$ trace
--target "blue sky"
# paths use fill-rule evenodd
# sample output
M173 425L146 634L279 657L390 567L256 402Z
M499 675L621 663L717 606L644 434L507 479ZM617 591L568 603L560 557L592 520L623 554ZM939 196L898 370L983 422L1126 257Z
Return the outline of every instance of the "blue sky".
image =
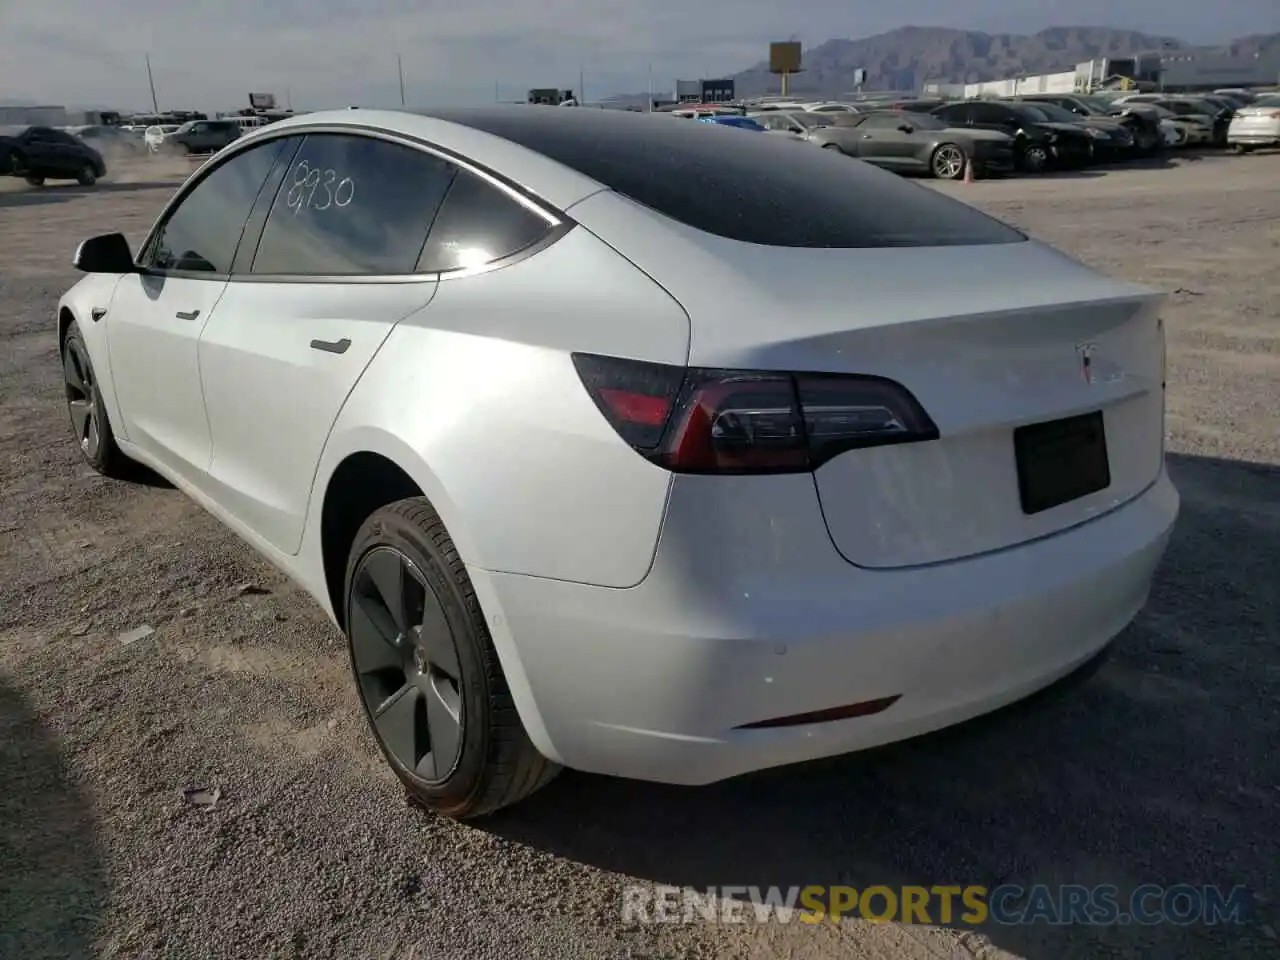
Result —
M1071 4L1041 0L794 0L701 0L372 0L44 0L0 0L0 97L56 103L146 107L150 98L143 59L149 50L162 108L225 109L246 104L249 90L272 91L301 110L350 104L393 105L399 100L395 53L402 55L410 103L492 101L496 86L504 99L515 99L531 86L577 87L581 69L588 97L646 90L650 62L658 89L669 89L673 78L733 73L764 58L769 40L793 38L812 46L829 38L867 36L907 24L1028 33L1052 25L1108 25L1176 36L1191 42L1219 42L1241 34L1280 31L1280 0L1072 0Z

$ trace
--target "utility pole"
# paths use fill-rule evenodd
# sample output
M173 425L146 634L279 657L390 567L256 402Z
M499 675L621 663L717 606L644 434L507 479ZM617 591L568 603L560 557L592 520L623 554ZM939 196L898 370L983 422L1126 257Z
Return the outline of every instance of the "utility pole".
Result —
M580 67L579 75L578 96L578 104L585 106L586 102L584 82L584 70Z
M400 100L402 107L406 105L405 86L401 54L397 53L397 63L399 80Z
M654 100L654 84L652 62L648 63L648 95L647 112L652 113Z
M159 114L158 104L153 76L148 52L145 56L146 67L154 113Z
M495 80L494 91L494 103L500 103L500 81Z

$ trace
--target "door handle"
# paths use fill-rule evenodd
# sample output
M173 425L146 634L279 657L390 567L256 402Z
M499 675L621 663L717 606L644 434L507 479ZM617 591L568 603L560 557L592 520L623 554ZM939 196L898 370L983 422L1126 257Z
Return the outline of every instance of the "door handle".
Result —
M351 345L351 340L346 337L336 341L328 341L317 339L312 339L309 346L313 349L336 354L344 354Z
M200 310L196 309L188 312L186 311L179 311L176 313L176 317L183 320L192 321L198 318L200 314Z
M873 139L873 135L863 135L862 138L864 140L869 140Z

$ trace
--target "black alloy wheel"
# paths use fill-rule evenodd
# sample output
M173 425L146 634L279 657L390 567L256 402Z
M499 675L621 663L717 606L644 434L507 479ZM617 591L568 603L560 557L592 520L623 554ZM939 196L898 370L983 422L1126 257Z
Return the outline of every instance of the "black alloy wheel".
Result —
M64 354L64 382L67 402L74 435L84 455L91 461L96 457L101 445L100 422L98 416L98 395L92 367L82 345L77 338L68 342Z
M457 646L442 605L414 562L392 546L377 546L366 554L355 570L350 597L349 628L353 663L364 704L379 740L399 765L425 784L437 785L447 780L457 765L466 719Z
M537 751L524 728L469 574L440 518L426 498L413 497L382 506L363 521L349 550L343 617L353 671L365 716L384 756L414 802L435 812L461 819L481 816L517 801L548 783L561 768Z
M106 476L118 479L129 479L132 464L117 447L93 366L77 325L72 324L63 340L62 357L64 392L74 437L83 456L96 471Z

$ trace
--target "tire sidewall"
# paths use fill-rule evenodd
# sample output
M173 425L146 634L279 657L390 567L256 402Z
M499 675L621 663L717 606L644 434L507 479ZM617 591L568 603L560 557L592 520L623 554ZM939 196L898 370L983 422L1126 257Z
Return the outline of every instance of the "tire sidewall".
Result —
M453 635L462 677L461 691L463 727L462 750L452 773L441 783L431 783L415 776L386 748L373 725L373 717L361 691L349 630L345 630L353 679L370 731L389 765L410 792L429 802L434 810L447 816L454 809L463 809L482 788L491 732L490 693L483 657L483 638L476 637L476 619L484 630L482 617L473 616L467 601L448 568L448 561L426 533L413 523L384 507L368 518L357 533L350 554L344 580L343 622L348 625L354 576L364 558L372 550L380 545L397 549L416 566L440 602Z
M67 409L68 421L73 427L73 436L81 456L99 472L105 471L114 443L114 436L106 413L105 404L98 380L98 373L77 324L73 322L64 337L61 359L64 365L73 343L78 345L79 351L89 365L93 384L94 415L97 421L99 434L99 442L96 455L92 456L86 453L81 445L78 437L74 437L74 424L71 420L69 404L64 400Z

